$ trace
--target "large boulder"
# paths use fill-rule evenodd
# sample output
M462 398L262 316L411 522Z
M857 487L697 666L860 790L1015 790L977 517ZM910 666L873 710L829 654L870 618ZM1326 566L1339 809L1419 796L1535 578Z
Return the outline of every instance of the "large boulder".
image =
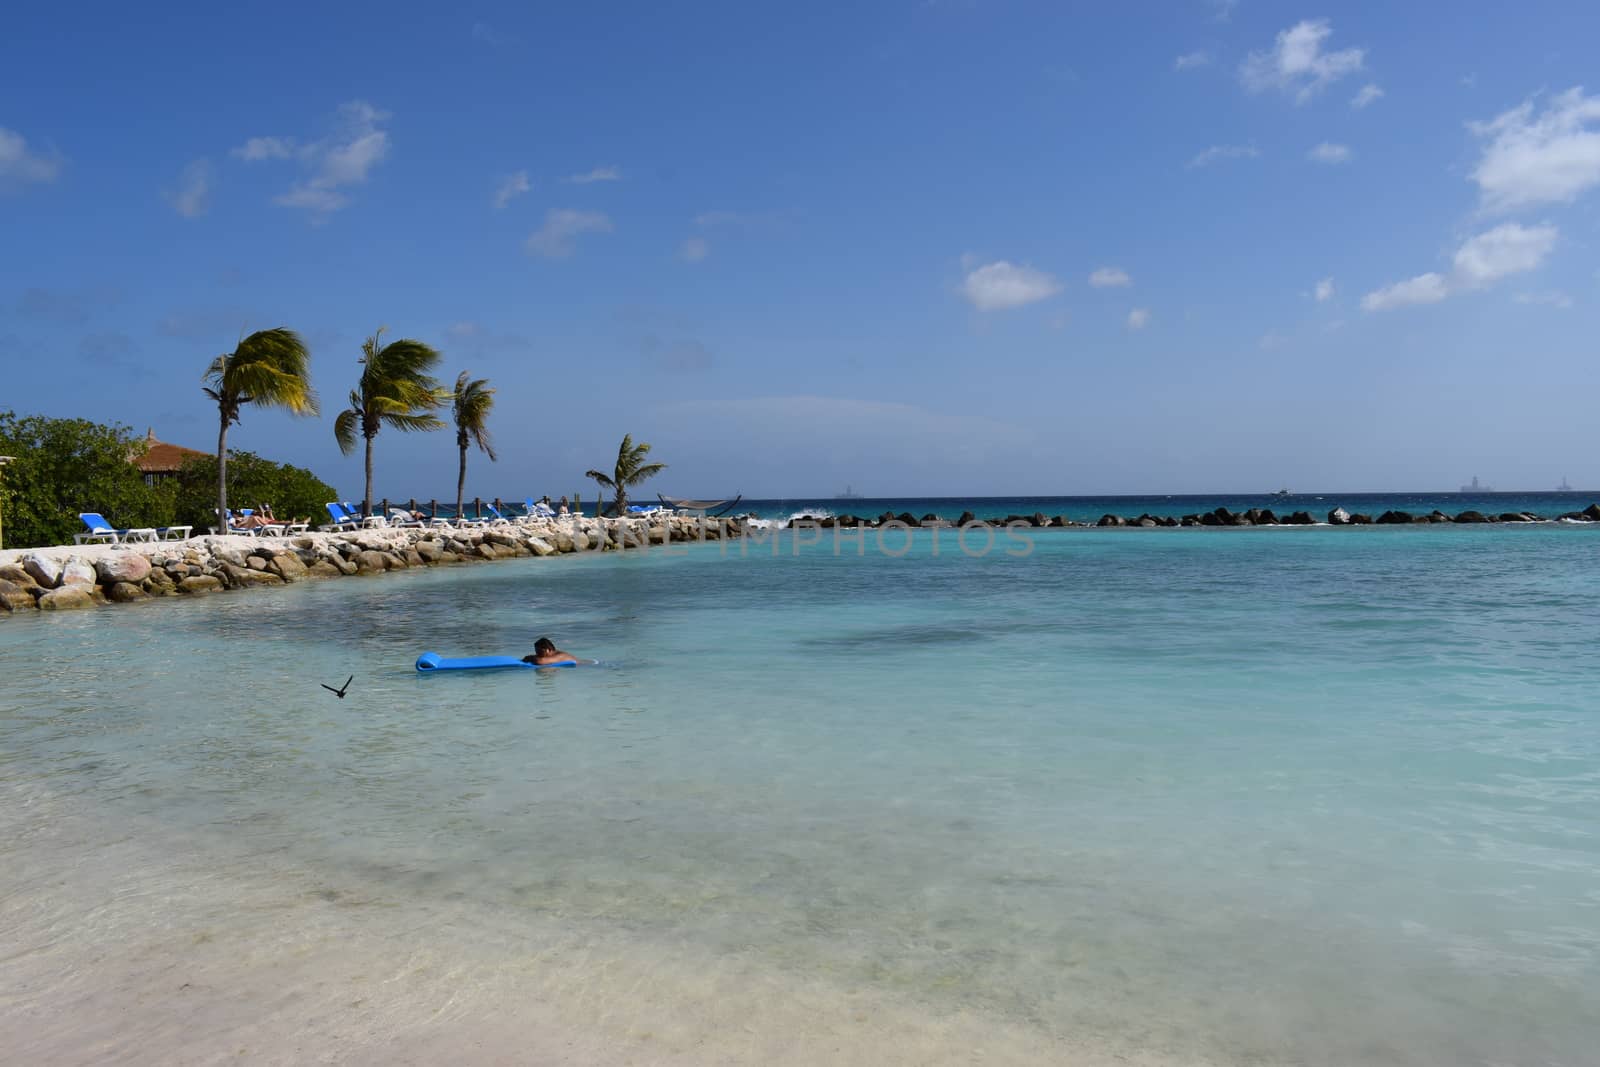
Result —
M547 541L541 538L536 537L530 539L528 543L530 548L536 556L543 557L549 556L556 553L557 549Z
M97 561L94 569L100 583L107 585L118 583L140 583L150 574L152 568L149 559L141 553L133 552L125 552L104 557Z
M1399 510L1389 510L1382 513L1376 520L1376 524L1411 524L1414 520L1413 516L1407 512Z
M58 585L63 567L62 562L54 558L35 553L30 553L22 558L20 562L27 575L39 586L46 589L54 589Z
M358 572L363 574L380 573L384 572L387 568L384 554L376 550L367 549L359 552L354 561Z
M18 563L0 564L0 578L21 585L32 587L38 584L34 578Z
M1457 523L1465 523L1470 524L1483 523L1487 523L1491 521L1488 517L1476 510L1466 510L1457 515L1454 520Z
M23 586L6 579L0 579L0 611L14 612L25 609L32 609L36 607L35 599ZM29 582L29 589L38 587Z
M1600 503L1593 503L1588 507L1579 513L1591 521L1600 521Z
M439 561L441 554L445 551L443 542L432 539L425 539L416 543L414 550L423 561L430 563L435 563Z
M1119 516L1110 513L1102 515L1096 524L1099 527L1121 527L1126 525L1126 520Z
M1363 513L1355 513L1350 516L1349 524L1360 525L1370 525L1375 523L1371 516Z
M291 582L305 577L308 569L296 554L289 552L284 552L273 557L267 566L267 570L286 582Z
M1505 523L1516 523L1531 522L1536 520L1532 516L1526 513L1511 513L1503 513L1498 517L1498 521Z
M138 584L122 581L111 583L107 590L107 595L113 602L124 603L145 599L149 596Z
M98 584L95 568L83 560L74 558L69 560L62 568L58 585L64 587L70 585L94 586Z
M37 605L40 610L74 610L95 607L95 601L89 586L79 583L74 583L46 592L39 600Z
M1340 505L1329 512L1327 520L1330 525L1345 525L1351 523L1351 514Z
M206 594L218 591L222 588L222 581L214 576L201 574L186 576L177 583L177 587L180 592L193 595Z

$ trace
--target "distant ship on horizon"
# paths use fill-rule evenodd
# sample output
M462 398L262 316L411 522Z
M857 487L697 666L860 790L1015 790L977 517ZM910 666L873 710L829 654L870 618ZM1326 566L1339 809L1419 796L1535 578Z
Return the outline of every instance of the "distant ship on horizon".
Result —
M1574 492L1573 487L1569 485L1564 475L1562 481L1555 491L1560 492Z
M1480 483L1478 477L1474 475L1470 484L1461 486L1460 492L1465 493L1491 493L1495 491L1491 487Z
M853 500L864 499L861 495L853 491L853 486L847 485L843 492L836 494L835 499L840 500Z

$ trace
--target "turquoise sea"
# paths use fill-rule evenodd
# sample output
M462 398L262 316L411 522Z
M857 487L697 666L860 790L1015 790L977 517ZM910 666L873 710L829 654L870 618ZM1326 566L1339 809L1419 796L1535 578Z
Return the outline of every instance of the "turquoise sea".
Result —
M963 552L949 533L796 544L788 533L766 541L458 567L0 622L0 1042L10 1062L990 1063L1572 1065L1593 1063L1600 1027L1600 526L1552 525L1045 532ZM523 653L544 633L602 666L565 671L416 676L416 653ZM322 691L355 675L346 700Z

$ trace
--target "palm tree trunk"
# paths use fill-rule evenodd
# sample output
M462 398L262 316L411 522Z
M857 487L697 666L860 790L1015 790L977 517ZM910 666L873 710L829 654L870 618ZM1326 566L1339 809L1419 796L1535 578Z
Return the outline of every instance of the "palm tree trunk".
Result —
M228 427L228 418L225 412L220 415L220 423L218 443L218 508L217 512L220 530L225 534L228 529L226 483L226 435Z
M619 484L616 495L615 505L617 518L621 518L625 515L627 499L626 490Z
M363 504L364 518L372 516L373 457L373 451L375 435L368 435L366 439L365 462L365 495Z
M459 445L460 458L459 463L458 486L455 515L459 519L462 515L464 492L464 488L467 466L467 458L468 446L464 443Z

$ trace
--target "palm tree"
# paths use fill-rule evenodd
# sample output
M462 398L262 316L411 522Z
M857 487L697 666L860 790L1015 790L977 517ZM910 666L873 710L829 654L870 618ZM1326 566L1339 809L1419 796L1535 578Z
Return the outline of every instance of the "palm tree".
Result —
M651 444L641 442L635 447L629 435L625 435L620 446L614 472L609 476L597 470L587 470L585 477L595 480L601 488L615 492L615 513L620 517L625 514L628 488L639 485L665 468L665 463L643 463L644 457L651 451Z
M217 356L203 375L203 391L218 405L220 422L217 452L219 529L227 526L227 494L226 439L229 426L238 421L244 404L283 408L297 415L315 415L318 411L318 401L309 378L309 351L300 337L288 328L259 330L240 341L233 352Z
M471 380L468 372L462 371L458 377L453 395L453 419L457 432L457 443L460 456L455 516L460 517L463 512L463 499L469 446L473 443L493 461L497 460L486 424L487 417L494 403L495 390L488 387L487 379Z
M382 327L363 344L363 370L359 385L349 396L350 407L340 412L335 421L335 436L343 454L353 452L358 436L366 438L364 516L372 514L373 440L385 424L403 432L432 431L445 425L433 412L449 398L429 372L438 362L441 354L423 342L404 338L382 346Z

